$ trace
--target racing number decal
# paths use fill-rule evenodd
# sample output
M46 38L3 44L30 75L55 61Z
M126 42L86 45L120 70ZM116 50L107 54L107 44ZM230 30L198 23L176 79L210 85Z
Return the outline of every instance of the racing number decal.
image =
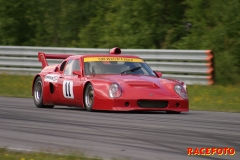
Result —
M72 98L73 99L74 98L73 89L73 81L63 81L63 94L65 98Z

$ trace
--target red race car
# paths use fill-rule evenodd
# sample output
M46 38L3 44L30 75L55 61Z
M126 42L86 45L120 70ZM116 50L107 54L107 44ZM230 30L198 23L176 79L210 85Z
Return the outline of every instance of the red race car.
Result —
M121 49L116 47L111 49L109 54L93 54L77 55L55 54L46 54L42 52L38 52L38 58L42 65L43 70L34 77L32 88L32 93L35 105L39 108L52 108L56 105L59 105L84 108L89 111L96 110L130 111L136 110L147 111L165 111L168 113L172 113L189 112L189 104L186 86L182 81L161 78L162 73L153 71L139 56L121 55ZM52 65L48 65L46 58L53 59L64 59L61 64Z

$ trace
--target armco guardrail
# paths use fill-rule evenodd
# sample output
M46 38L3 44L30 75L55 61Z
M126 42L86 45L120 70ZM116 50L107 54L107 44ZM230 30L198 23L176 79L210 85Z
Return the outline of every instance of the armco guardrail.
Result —
M145 60L153 70L160 71L163 73L163 77L166 78L182 80L187 84L191 84L210 85L214 83L214 75L213 58L213 54L211 50L174 50L152 49L122 49L122 54L135 55L139 56ZM14 74L29 74L33 75L41 71L41 64L38 60L37 56L38 52L42 52L54 54L58 54L61 53L77 55L78 54L108 54L110 49L75 48L48 47L38 47L16 46L0 46L0 73L5 73L3 72ZM52 60L48 60L49 64L59 63L62 60Z

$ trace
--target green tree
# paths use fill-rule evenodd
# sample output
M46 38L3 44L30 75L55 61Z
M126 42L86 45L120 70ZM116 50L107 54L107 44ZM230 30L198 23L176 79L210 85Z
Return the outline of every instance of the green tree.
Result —
M32 37L30 36L35 34L35 29L29 21L28 8L33 7L30 5L32 4L27 1L10 0L6 1L4 0L0 0L0 44L3 45L30 45L30 40Z
M0 41L1 45L18 45L41 46L72 47L76 46L77 42L79 41L78 32L87 25L92 16L94 16L95 12L95 5L94 1L84 0L79 1L61 0L40 0L28 1L20 0L22 1L12 0L6 1L0 0Z
M106 0L98 4L97 12L97 16L92 18L90 22L86 27L80 31L79 36L81 40L78 46L91 47L95 47L106 48L116 46L123 48L170 48L172 43L178 39L183 33L183 27L181 20L183 16L184 12L184 6L179 0L177 4L174 0L141 0L135 1L123 0L109 1L111 0Z
M185 11L186 21L190 22L194 25L191 29L189 34L184 37L176 44L179 49L210 49L214 51L215 63L216 83L230 83L237 82L240 77L240 47L239 49L240 42L239 38L240 34L240 11L239 13L240 1L238 0L224 1L214 0L210 1L206 0L186 0L185 3L189 8Z

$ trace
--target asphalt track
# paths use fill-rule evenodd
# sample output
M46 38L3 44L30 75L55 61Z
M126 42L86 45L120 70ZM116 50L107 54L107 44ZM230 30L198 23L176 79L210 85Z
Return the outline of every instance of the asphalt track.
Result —
M240 113L235 113L190 111L189 113L179 114L166 114L163 112L132 112L128 113L122 112L118 113L114 112L88 112L81 109L57 106L52 109L40 109L35 107L32 99L12 98L0 97L0 147L7 147L11 149L22 150L37 150L61 153L70 152L83 152L89 156L97 156L107 160L115 157L119 159L144 160L196 160L203 159L214 160L218 159L235 160L240 160ZM234 147L237 153L233 156L226 155L218 156L187 156L187 147L197 148L195 147Z

